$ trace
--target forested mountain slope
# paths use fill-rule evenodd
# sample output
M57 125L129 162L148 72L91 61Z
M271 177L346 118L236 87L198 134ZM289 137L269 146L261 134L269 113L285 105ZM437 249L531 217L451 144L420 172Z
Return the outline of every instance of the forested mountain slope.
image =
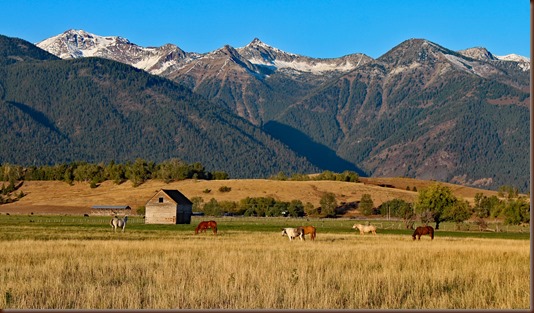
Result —
M409 40L396 47L383 56L333 81L280 113L272 125L283 125L308 135L315 141L332 149L349 162L356 164L373 176L404 176L447 181L490 188L495 188L502 185L512 185L527 191L529 184L529 113L528 72L512 68L515 64L502 61L485 62L468 58L425 40ZM505 72L515 70L514 75Z
M121 162L141 158L156 161L177 157L187 162L200 162L211 170L224 170L232 177L264 177L283 170L287 173L318 171L315 166L266 134L262 130L224 108L212 103L183 86L124 64L100 58L89 58L70 60L60 60L26 42L6 37L0 37L0 52L2 68L1 84L0 123L0 163L8 162L20 164L50 164L80 160L92 162L116 160Z

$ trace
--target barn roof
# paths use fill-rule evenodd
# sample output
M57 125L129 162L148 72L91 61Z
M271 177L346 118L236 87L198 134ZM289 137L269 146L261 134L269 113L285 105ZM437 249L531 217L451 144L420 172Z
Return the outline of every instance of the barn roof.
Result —
M128 209L132 209L128 206L120 206L102 205L96 205L92 206L92 209L114 209L119 210L124 209L122 210Z
M179 204L186 204L188 205L193 203L185 196L180 192L177 190L162 189L161 191L168 195L172 200Z

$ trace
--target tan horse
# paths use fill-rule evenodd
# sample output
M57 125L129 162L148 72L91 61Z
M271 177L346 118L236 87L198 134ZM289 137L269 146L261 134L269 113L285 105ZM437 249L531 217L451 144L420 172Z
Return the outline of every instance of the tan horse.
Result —
M291 242L294 238L298 237L301 239L299 240L304 240L304 234L302 229L296 228L282 228L282 236L288 236L288 237Z
M296 229L302 230L304 235L310 234L311 240L315 240L316 236L316 228L313 226L300 226Z
M374 233L372 234L376 235L376 227L372 225L365 226L361 224L354 224L353 229L357 229L359 230L361 235L363 235L367 232Z

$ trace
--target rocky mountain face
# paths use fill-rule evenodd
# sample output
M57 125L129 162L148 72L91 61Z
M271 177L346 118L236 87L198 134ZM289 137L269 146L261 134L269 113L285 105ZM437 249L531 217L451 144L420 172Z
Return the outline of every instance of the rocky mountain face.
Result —
M155 48L141 48L120 37L101 37L79 31L69 31L37 44L42 48L59 57L101 56L125 63L180 83L260 127L271 135L322 169L358 169L363 174L375 176L404 176L457 182L484 188L494 188L507 184L526 190L529 184L528 146L525 142L529 136L528 108L529 104L530 60L516 55L496 56L480 46L456 52L424 39L406 40L377 59L358 53L331 59L318 59L285 52L264 43L256 38L245 47L235 48L228 46L203 54L185 52L172 45Z

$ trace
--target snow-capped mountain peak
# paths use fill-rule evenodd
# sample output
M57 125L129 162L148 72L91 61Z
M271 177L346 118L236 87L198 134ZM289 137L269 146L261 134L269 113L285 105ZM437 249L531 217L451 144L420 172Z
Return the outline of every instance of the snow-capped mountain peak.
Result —
M103 56L105 51L110 47L122 45L132 45L128 39L117 36L100 36L81 30L76 30L72 29L63 33L37 43L37 46L63 59L83 57L99 56Z
M199 56L195 53L186 53L178 47L171 44L167 44L160 47L153 47L147 48L139 46L120 36L101 36L90 33L83 30L76 30L72 29L63 33L37 43L37 46L63 59L68 59L82 57L100 57L110 59L131 65L138 68L148 71L154 74L161 74L166 71L181 67L191 60Z
M499 60L517 62L518 66L524 71L529 71L530 69L530 59L526 57L520 55L514 54L507 54L509 55L500 56L496 56Z
M498 59L506 61L523 62L530 62L530 58L515 54L507 54L509 55L500 56L496 56Z

